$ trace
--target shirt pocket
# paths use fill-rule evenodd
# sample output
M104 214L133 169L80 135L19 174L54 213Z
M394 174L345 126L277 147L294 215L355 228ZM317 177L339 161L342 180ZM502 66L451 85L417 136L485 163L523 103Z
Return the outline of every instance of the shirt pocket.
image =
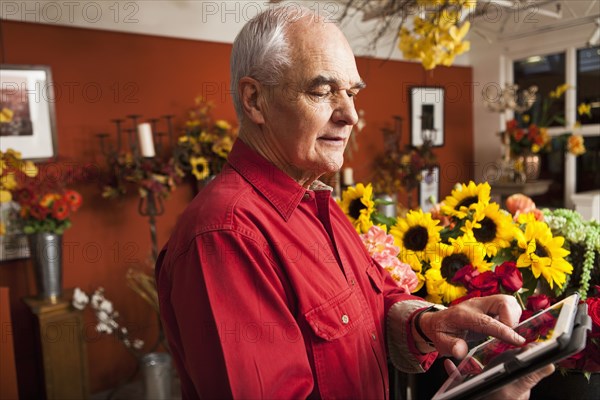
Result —
M329 300L305 313L305 318L315 334L319 337L328 341L332 341L340 338L346 335L362 322L363 318L363 311L360 302L352 288L348 288L343 291Z
M371 261L367 267L366 272L372 285L374 289L377 293L382 293L383 289L383 278L378 266L372 261Z

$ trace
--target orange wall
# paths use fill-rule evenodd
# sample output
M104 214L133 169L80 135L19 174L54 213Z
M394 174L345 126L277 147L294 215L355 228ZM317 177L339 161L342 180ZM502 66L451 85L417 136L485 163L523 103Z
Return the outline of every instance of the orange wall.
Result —
M91 170L104 167L95 134L103 131L114 132L110 119L132 114L142 114L147 117L175 114L179 127L195 96L202 94L216 103L216 117L233 120L235 115L228 91L228 61L231 45L224 44L26 23L2 21L4 63L51 65L55 85L62 93L55 103L60 160ZM151 343L155 337L157 323L150 308L126 286L125 274L129 267L141 267L150 255L150 239L147 221L137 214L137 198L135 194L117 201L106 201L100 197L101 182L93 173L86 182L77 187L84 195L84 206L73 218L73 227L65 233L64 241L69 246L63 263L65 287L80 287L90 292L102 285L131 331ZM358 62L359 71L369 87L357 99L358 108L365 109L367 126L359 137L360 153L347 164L354 168L356 181L365 181L370 175L369 163L383 148L380 130L396 114L408 118L407 90L410 85L442 85L464 89L472 79L471 68L441 68L426 74L418 64L360 58ZM32 343L32 321L19 298L35 293L30 262L25 260L0 263L0 285L10 287L20 394L24 398L38 397L31 382L39 379ZM455 182L472 178L469 168L473 160L472 101L463 94L454 94L453 101L446 101L445 146L435 150L440 160L443 179L446 166L455 172L441 183L441 195L448 194ZM86 312L90 384L92 393L112 387L125 380L135 369L134 361L115 339L93 333L93 316ZM178 215L192 198L191 186L185 184L166 201L166 213L158 218L158 241L160 247L166 241ZM402 143L408 143L408 123L405 122Z

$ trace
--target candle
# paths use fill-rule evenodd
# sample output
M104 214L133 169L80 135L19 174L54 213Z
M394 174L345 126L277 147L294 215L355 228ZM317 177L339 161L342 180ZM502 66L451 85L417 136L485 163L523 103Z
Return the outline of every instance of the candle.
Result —
M353 169L351 168L344 168L342 171L342 177L343 185L348 186L350 186L354 184L353 175Z
M155 156L155 151L153 138L152 131L150 123L142 123L137 126L138 134L138 138L140 145L141 155L144 157L150 158Z

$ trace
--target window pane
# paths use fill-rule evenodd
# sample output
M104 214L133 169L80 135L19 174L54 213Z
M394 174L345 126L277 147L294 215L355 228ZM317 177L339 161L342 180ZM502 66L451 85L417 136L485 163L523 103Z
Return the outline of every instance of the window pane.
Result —
M519 60L513 62L513 69L514 83L518 85L521 90L534 85L538 87L538 94L536 102L528 113L531 117L531 121L535 123L539 123L542 113L542 99L549 97L549 93L566 82L565 53L557 53L548 55L528 57L527 59ZM553 101L547 115L556 115L564 118L565 111L565 95ZM549 126L560 126L561 124L554 122Z
M600 189L600 174L597 172L600 171L600 136L586 136L584 139L584 144L587 152L577 158L576 192L580 192L598 190Z
M595 47L580 49L577 52L577 106L583 103L591 105L592 117L584 115L576 117L583 125L600 123L600 46Z

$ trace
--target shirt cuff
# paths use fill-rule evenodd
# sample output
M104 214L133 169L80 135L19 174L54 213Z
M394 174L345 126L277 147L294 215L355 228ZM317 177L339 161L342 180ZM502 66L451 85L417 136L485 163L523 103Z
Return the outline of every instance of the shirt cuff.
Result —
M397 302L390 307L387 316L387 341L390 358L394 367L401 371L409 373L418 373L425 372L437 358L438 352L434 352L423 354L416 348L412 334L411 325L411 321L416 311L429 307L434 304L421 300L407 300Z

